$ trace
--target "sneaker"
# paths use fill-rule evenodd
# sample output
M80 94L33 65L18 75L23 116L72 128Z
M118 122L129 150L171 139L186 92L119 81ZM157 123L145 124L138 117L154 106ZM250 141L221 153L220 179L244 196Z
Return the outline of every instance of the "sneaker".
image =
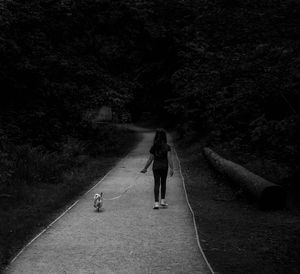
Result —
M163 207L167 207L168 205L165 200L166 199L162 199L160 203L161 206Z
M158 202L154 202L156 203L154 204L153 209L159 209L159 203Z

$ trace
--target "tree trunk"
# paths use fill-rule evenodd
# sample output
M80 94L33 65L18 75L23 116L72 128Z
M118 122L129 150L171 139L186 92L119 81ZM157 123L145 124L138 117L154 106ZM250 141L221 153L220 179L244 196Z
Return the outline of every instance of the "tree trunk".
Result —
M238 183L243 190L248 193L257 200L261 208L266 209L277 209L281 208L285 206L286 199L286 195L284 189L280 186L268 181L265 179L249 171L243 167L235 163L225 159L220 156L207 147L203 149L204 154L215 169L221 173L227 176L228 178L236 183Z

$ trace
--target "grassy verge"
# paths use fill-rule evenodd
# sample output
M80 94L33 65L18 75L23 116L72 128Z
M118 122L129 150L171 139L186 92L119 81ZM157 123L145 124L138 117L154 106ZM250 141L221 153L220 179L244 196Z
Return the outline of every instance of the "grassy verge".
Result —
M299 259L300 253L300 247L297 242L300 236L300 216L299 211L289 209L268 212L259 210L256 205L241 195L238 189L212 170L201 153L203 145L200 141L188 145L178 144L178 153L180 158L185 179L189 198L195 214L201 244L214 270L219 273L243 274L270 274L299 273L300 269Z
M114 134L105 138L100 139L87 142L87 140L79 143L86 149L78 149L78 142L72 141L70 146L70 141L65 143L61 153L49 153L43 152L34 148L22 147L16 150L23 156L19 158L19 162L13 161L14 171L11 175L14 179L4 188L2 186L0 201L0 273L13 257L37 232L41 230L55 219L69 204L93 185L100 178L105 175L118 160L127 153L135 146L139 139L139 134L125 129L116 128L112 130ZM111 136L110 140L106 139Z

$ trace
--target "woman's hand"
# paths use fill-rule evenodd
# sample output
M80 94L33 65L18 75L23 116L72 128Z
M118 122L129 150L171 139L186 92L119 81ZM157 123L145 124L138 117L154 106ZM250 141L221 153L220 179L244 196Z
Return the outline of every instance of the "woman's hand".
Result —
M172 170L171 168L169 173L171 177L172 177L174 173L173 168Z
M146 173L147 171L147 169L145 167L142 171L141 169L141 173Z

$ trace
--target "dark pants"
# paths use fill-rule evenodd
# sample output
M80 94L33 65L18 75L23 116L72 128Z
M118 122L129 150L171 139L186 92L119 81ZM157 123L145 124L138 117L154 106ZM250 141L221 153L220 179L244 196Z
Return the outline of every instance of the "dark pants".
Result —
M155 202L159 202L159 191L161 185L161 199L165 199L166 189L166 181L167 177L168 169L162 169L160 170L153 170L154 178L154 190Z

